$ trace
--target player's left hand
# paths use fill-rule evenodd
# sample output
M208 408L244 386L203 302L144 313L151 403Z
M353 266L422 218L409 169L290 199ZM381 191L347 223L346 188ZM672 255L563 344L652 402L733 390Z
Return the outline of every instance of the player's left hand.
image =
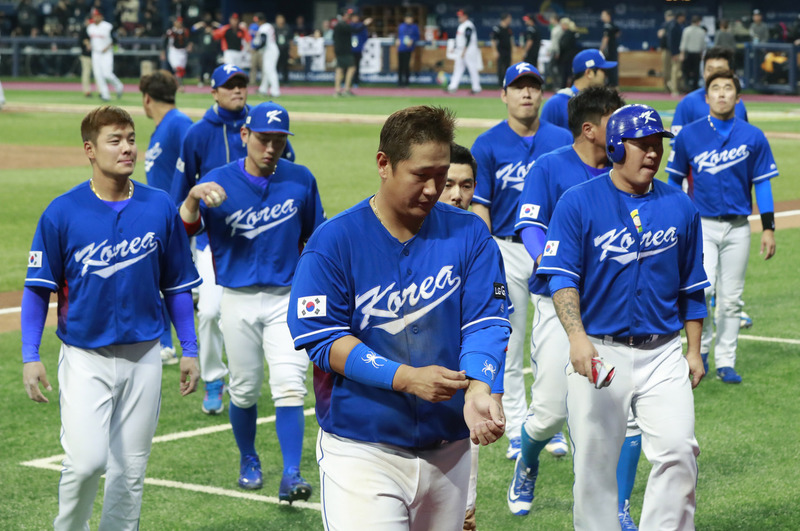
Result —
M697 352L687 352L686 357L687 362L688 362L692 388L695 389L705 375L705 371L701 355L698 350Z
M181 374L180 381L180 392L182 396L185 396L192 393L197 389L200 373L197 358L193 357L182 356L180 360L180 370Z
M470 385L465 394L464 417L466 423L470 430L470 438L474 444L488 445L501 438L505 430L505 419L501 403L492 397L488 384L475 380L471 380Z
M52 387L49 383L43 363L38 361L24 363L23 368L23 381L27 394L31 400L42 403L49 403L48 398L43 395L39 387L40 381L46 391L52 391Z
M761 245L760 254L764 256L764 260L767 260L774 256L776 251L776 245L775 238L773 230L763 230L761 238Z

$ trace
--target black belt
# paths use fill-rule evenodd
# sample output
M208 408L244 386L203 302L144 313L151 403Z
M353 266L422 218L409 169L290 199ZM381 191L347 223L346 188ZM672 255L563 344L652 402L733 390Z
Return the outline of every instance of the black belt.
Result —
M703 218L718 221L724 221L728 222L740 220L742 218L748 217L744 215L738 215L730 214L732 215L712 216L702 216Z
M621 336L599 335L593 335L591 336L607 343L610 342L631 347L638 347L653 343L664 343L671 340L677 336L680 332L675 332L668 334L654 334L638 336Z
M523 243L523 241L520 236L515 235L513 236L498 237L498 238L507 242L516 243Z

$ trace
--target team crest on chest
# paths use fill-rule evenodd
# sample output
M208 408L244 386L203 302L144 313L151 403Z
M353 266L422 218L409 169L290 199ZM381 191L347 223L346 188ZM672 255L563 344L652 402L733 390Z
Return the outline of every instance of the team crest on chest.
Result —
M154 232L147 232L144 236L122 241L115 244L109 244L107 239L98 244L94 242L87 245L74 254L74 260L83 266L80 273L82 277L89 273L104 278L108 278L142 260L152 253L158 250L159 244Z
M298 208L295 204L293 199L290 198L280 204L270 205L258 210L251 206L244 210L240 209L227 216L224 221L231 228L231 236L239 235L249 239L252 239L264 232L293 218L298 212Z
M510 187L521 192L523 189L525 179L530 169L534 165L534 160L526 164L521 161L508 164L499 169L496 173L496 179L501 181L501 190Z
M593 239L594 247L602 250L599 261L603 262L607 259L613 260L624 265L638 259L662 253L677 245L678 241L677 228L672 226L664 230L649 231L641 233L639 249L631 249L637 240L633 237L626 226L618 229L612 229L598 236Z

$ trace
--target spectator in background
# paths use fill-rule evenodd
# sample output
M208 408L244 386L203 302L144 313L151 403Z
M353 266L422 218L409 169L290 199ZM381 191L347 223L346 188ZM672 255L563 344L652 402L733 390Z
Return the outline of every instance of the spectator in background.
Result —
M249 77L251 85L258 85L258 72L261 71L263 50L257 46L256 40L256 36L262 23L266 22L266 19L263 13L256 13L253 17L252 21L248 28L248 31L250 35L250 68Z
M550 60L548 64L548 77L553 88L557 91L560 87L560 75L559 60L560 50L559 46L561 37L563 34L563 29L560 23L558 15L552 14L550 18Z
M20 32L20 36L31 36L32 31L34 28L38 28L38 13L36 8L32 5L31 0L21 0L17 8L17 22Z
M607 60L617 62L618 60L618 38L620 34L620 30L613 22L611 13L608 9L601 12L601 19L603 22L603 35L600 46L601 51ZM615 87L619 85L618 78L618 67L616 66L607 71L608 75L608 85Z
M753 43L765 43L769 41L769 28L763 21L763 15L759 9L754 9L752 16L752 23L749 29L749 33L752 38Z
M299 15L296 17L294 31L295 35L300 37L308 35L310 33L307 26L303 15Z
M238 13L232 13L229 19L229 24L224 25L214 30L213 35L214 39L220 41L220 45L223 53L223 62L227 64L233 64L239 66L242 61L242 52L246 44L250 42L250 36L245 25L240 22Z
M418 25L414 23L414 19L412 13L405 13L404 21L398 28L398 37L396 42L398 54L398 86L403 87L409 85L410 79L410 61L417 42L420 38L420 31Z
M792 43L796 46L800 46L800 14L798 14L797 18L790 28L788 36L788 42Z
M278 14L275 20L275 36L279 51L279 55L277 67L279 76L280 83L285 85L289 83L288 72L289 63L290 47L293 37L292 29L287 25L284 15Z
M563 17L559 22L563 31L559 41L559 68L561 76L561 82L559 88L565 88L569 86L571 70L573 60L579 49L577 30L575 23L567 17Z
M524 37L525 43L524 54L524 62L530 63L538 68L538 59L541 42L541 36L536 25L535 15L531 14L527 14L522 17L525 24L525 32Z
M215 29L219 24L213 20L211 13L207 13L203 16L203 20L199 21L193 25L192 31L196 33L199 29L199 34L195 41L197 50L199 55L199 61L200 71L198 75L198 86L201 87L206 83L210 81L211 74L216 67L217 60L217 56L220 50L220 46L214 38L213 33Z
M353 78L355 71L355 58L352 46L352 41L354 34L359 28L348 23L350 13L346 12L338 17L337 23L334 27L334 33L333 40L336 59L335 82L335 96L348 95L352 96L353 94L351 90ZM368 25L372 22L372 18L366 18L363 25ZM344 88L342 88L342 82L344 79Z
M667 45L672 57L672 61L670 75L670 84L669 88L673 96L678 96L680 93L681 65L682 60L680 47L682 34L685 22L685 13L679 12L671 22L666 25Z
M135 35L137 27L139 26L139 0L120 0L116 4L115 15L118 15L120 27L124 29L127 34L131 36Z
M674 21L675 16L672 10L667 10L664 14L664 23L658 31L657 34L659 41L659 48L661 52L662 62L662 74L664 81L664 86L667 92L671 92L670 83L672 59L672 53L668 45L668 37L667 32L671 22Z
M700 26L701 18L699 15L693 15L691 25L683 29L680 45L680 50L682 58L682 65L686 88L690 92L695 90L699 87L700 67L703 52L706 47L706 31Z
M497 72L498 84L502 87L506 71L511 64L513 36L513 29L511 28L512 16L508 13L502 13L499 24L493 27L491 33L491 43L493 50L493 54L497 67Z
M353 28L353 35L351 42L355 65L355 69L353 77L353 86L357 88L360 83L360 64L362 57L364 47L369 35L366 25L361 22L359 13L353 12L350 17L350 24Z
M729 49L735 52L736 45L735 38L730 29L730 25L728 19L721 19L719 28L715 35L714 42L714 46L717 47Z
M92 96L91 87L92 64L91 55L91 45L90 38L87 32L87 27L91 19L87 18L84 23L80 31L79 38L81 50L80 60L81 68L81 82L84 95L88 98Z

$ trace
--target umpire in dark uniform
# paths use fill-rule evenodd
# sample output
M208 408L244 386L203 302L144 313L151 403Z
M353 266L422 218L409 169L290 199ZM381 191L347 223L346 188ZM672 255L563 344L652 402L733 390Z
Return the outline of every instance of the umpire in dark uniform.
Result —
M541 36L536 25L535 15L527 14L522 17L525 24L525 32L524 36L525 42L525 52L524 61L538 67L538 59L541 42Z
M492 28L491 36L491 40L497 67L498 84L502 87L506 70L510 67L511 63L513 32L511 26L512 16L508 13L503 13L500 19L500 23Z
M608 9L601 12L601 19L603 22L603 36L601 42L600 49L607 60L611 61L618 62L618 39L620 31L618 27L613 22L611 13ZM613 68L607 70L608 76L608 85L615 87L618 86L618 65Z

